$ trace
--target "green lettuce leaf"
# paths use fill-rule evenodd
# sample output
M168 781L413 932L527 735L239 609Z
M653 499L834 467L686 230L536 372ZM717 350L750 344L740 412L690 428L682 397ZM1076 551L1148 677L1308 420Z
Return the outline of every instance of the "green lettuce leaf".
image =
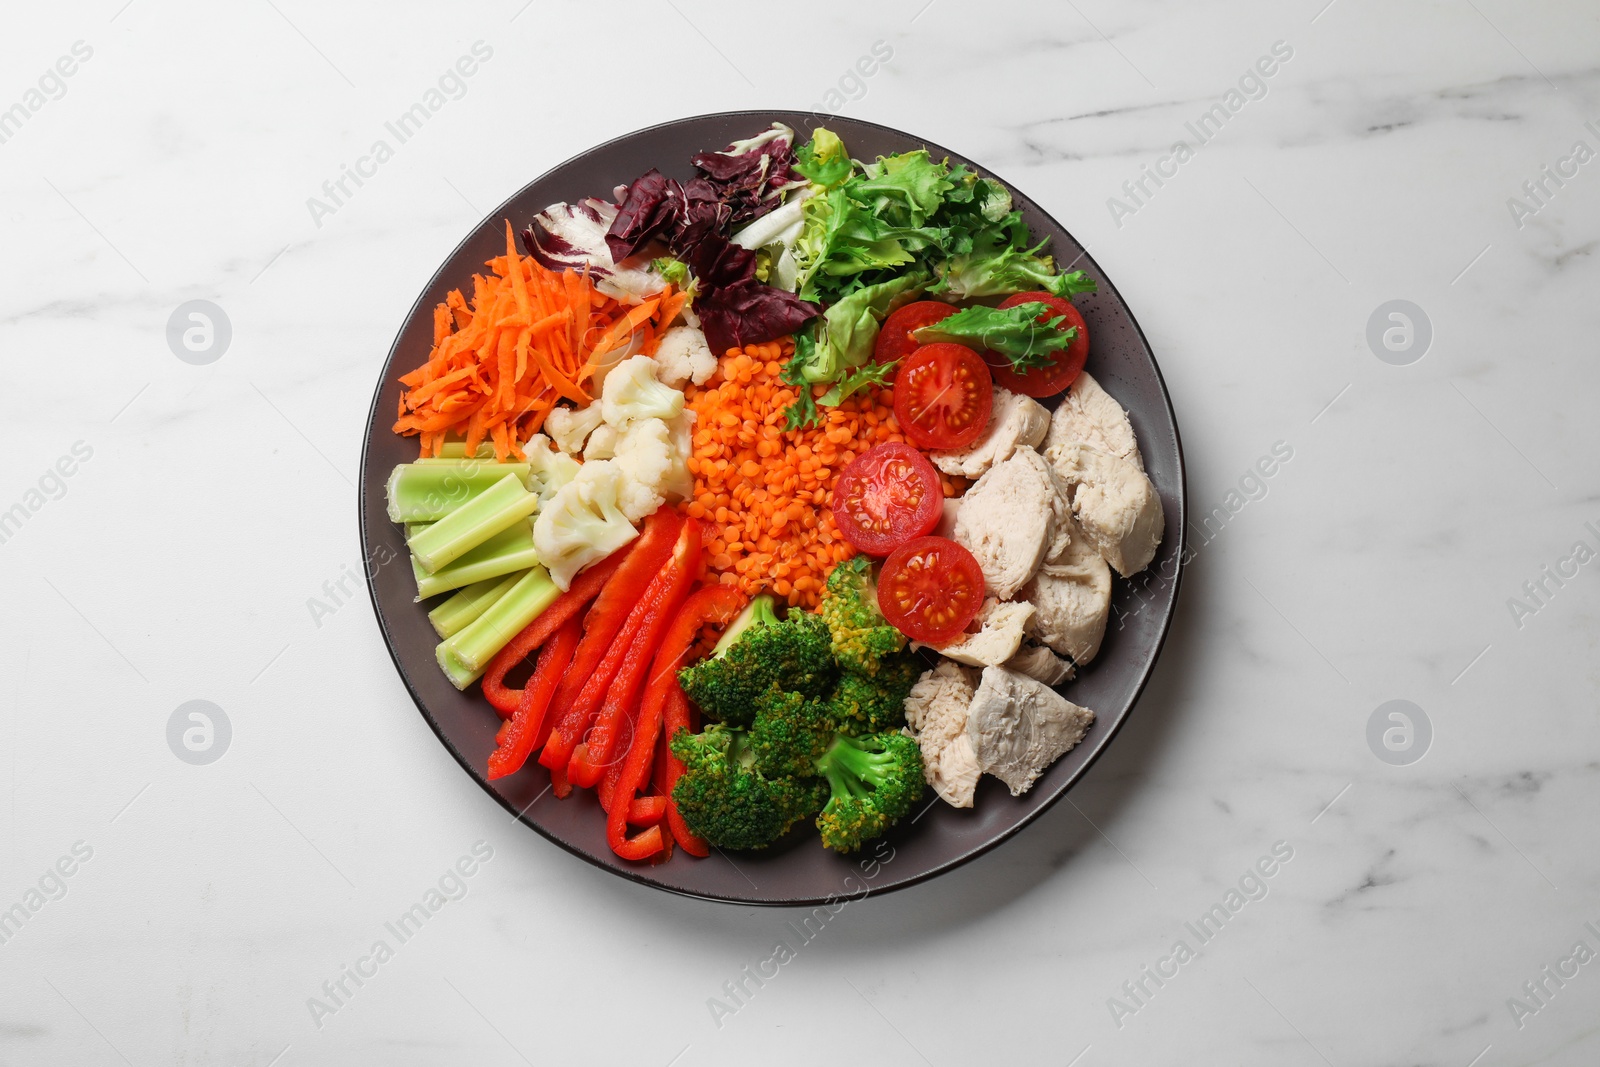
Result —
M815 184L830 187L840 184L851 176L853 167L842 140L834 133L822 127L813 129L812 139L797 148L792 168Z
M942 342L961 344L976 350L986 350L1004 355L1018 372L1049 365L1054 353L1069 346L1078 334L1076 326L1061 328L1066 316L1056 316L1044 322L1038 321L1039 317L1048 313L1050 308L1042 302L1029 302L1004 310L980 306L964 309L938 322L915 331L913 336L922 344Z
M894 224L913 227L922 226L934 215L944 201L945 195L955 188L947 165L933 161L925 149L881 158L870 169L870 175L852 179L847 184L850 195L859 202L872 206L875 214L883 215Z

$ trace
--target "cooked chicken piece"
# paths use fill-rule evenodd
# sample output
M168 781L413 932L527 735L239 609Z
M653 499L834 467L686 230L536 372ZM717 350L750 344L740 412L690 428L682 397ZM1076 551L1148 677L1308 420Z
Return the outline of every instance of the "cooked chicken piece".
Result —
M1057 475L1070 488L1073 513L1085 537L1124 578L1143 570L1153 558L1165 527L1161 501L1148 477L1135 465L1077 441L1051 447L1047 456Z
M1112 593L1111 569L1076 522L1069 517L1067 521L1073 533L1069 544L1062 553L1047 558L1039 573L1020 594L1035 605L1036 612L1030 626L1030 635L1058 653L1070 657L1079 666L1085 666L1098 653L1108 620Z
M1039 454L1030 448L1021 450L991 468L967 491L957 516L954 539L973 553L981 568L988 593L998 599L1009 601L1037 570L1051 544L1054 533L1053 501L1056 495L1055 485Z
M993 388L990 422L982 437L964 449L930 453L929 458L943 473L976 479L981 476L995 463L1005 460L1020 448L1035 448L1043 441L1051 423L1050 412L1032 398L1014 393L996 384Z
M1027 791L1043 771L1080 741L1094 721L1094 713L1065 699L1044 683L1004 668L986 667L969 709L967 727L980 769L1003 780L1015 797Z
M1144 467L1134 434L1126 412L1087 372L1079 374L1052 416L1048 433L1041 450L1046 451L1055 446L1076 441L1130 462L1143 472Z
M977 672L942 659L935 668L924 673L914 685L905 702L908 731L919 743L923 757L925 779L941 798L955 807L971 807L979 771L971 740L967 734L968 710L975 691Z
M1074 541L1083 542L1083 535L1072 515L1071 500L1072 490L1060 477L1050 463L1041 456L1042 465L1048 472L1054 492L1051 503L1053 522L1052 538L1046 549L1045 566L1052 560L1058 560L1067 555Z
M962 498L949 497L943 500L943 510L941 520L933 532L938 536L954 540L956 519L961 505Z
M1035 606L1026 602L1004 602L990 598L985 601L976 618L982 628L976 633L964 633L955 643L936 649L942 656L960 663L978 667L1001 665L1017 653L1035 613Z
M1009 670L1026 675L1045 684L1053 687L1073 678L1076 670L1070 661L1057 655L1048 648L1040 645L1026 645L1001 666Z

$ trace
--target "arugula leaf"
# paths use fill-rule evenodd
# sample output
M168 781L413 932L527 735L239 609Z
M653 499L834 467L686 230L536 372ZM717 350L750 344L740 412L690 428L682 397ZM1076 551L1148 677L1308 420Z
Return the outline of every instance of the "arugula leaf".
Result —
M853 166L842 141L836 134L822 127L813 129L812 140L796 149L793 169L817 185L831 187L841 183L850 177L853 171Z
M916 330L913 335L920 343L951 342L1004 355L1018 372L1050 365L1055 352L1068 347L1078 334L1076 326L1060 328L1066 317L1062 314L1040 323L1039 317L1048 313L1050 308L1042 302L1033 301L1004 310L980 306L967 308L929 326Z
M780 379L795 388L797 399L785 412L786 431L795 431L820 421L821 417L812 394L811 383L804 379L804 370L815 358L816 341L815 334L816 327L813 323L795 334L795 351L790 360L780 372Z

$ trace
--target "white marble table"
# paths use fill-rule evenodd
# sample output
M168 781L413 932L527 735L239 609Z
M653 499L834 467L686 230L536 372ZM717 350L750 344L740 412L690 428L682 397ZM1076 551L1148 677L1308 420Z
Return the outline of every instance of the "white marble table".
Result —
M813 4L758 18L701 0L595 7L535 0L441 6L100 0L12 8L0 51L0 126L0 342L9 394L0 511L23 505L0 548L6 758L0 758L0 907L38 905L0 947L0 1063L46 1064L811 1063L819 1056L883 1063L1498 1065L1600 1062L1600 770L1596 725L1600 487L1596 475L1600 267L1600 30L1592 3L1493 0L1008 4ZM400 686L359 583L354 480L367 401L394 330L434 266L482 214L534 175L592 143L677 115L759 106L831 109L908 129L992 165L1088 241L1149 332L1180 414L1196 516L1211 512L1156 679L1118 741L1065 802L989 857L928 885L849 906L801 946L793 914L699 903L644 890L578 862L512 822L448 758ZM232 724L225 759L199 767L173 757L167 722L188 700L212 701ZM232 342L205 366L175 359L165 324L190 299L224 308ZM1408 764L1367 738L1376 708L1410 700L1432 724L1426 757ZM1368 318L1391 299L1420 307L1433 336L1419 360L1421 318L1378 322L1402 351L1368 347ZM454 899L402 943L385 928L441 881ZM387 131L481 43L419 130ZM1381 722L1404 761L1424 747L1419 723ZM761 986L746 976L784 938L797 955ZM875 46L891 55L866 79L849 73Z

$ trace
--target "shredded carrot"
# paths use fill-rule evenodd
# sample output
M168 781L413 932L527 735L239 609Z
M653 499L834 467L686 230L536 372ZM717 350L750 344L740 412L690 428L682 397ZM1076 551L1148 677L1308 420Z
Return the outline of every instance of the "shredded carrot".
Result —
M880 443L904 441L894 417L892 389L869 390L825 411L824 423L798 431L785 431L785 411L795 399L794 389L778 376L793 351L792 341L785 339L729 351L707 383L686 390L687 406L696 413L690 469L695 478L695 494L683 510L706 523L708 579L735 585L750 595L769 590L792 605L817 606L825 579L837 563L856 554L836 529L831 508L832 491L839 472L859 454ZM959 495L967 483L941 476L945 496Z
M459 289L450 291L433 312L433 343L425 363L398 378L402 386L394 432L418 436L422 457L438 455L447 437L464 439L470 455L484 439L492 442L497 460L522 457L526 440L539 431L558 398L583 406L592 400L583 384L592 372L591 357L627 343L638 332L641 352L653 354L660 335L683 308L687 296L670 288L637 305L626 305L597 291L585 272L551 271L517 253L511 223L506 222L506 252L487 261L490 273L473 275L470 302Z

